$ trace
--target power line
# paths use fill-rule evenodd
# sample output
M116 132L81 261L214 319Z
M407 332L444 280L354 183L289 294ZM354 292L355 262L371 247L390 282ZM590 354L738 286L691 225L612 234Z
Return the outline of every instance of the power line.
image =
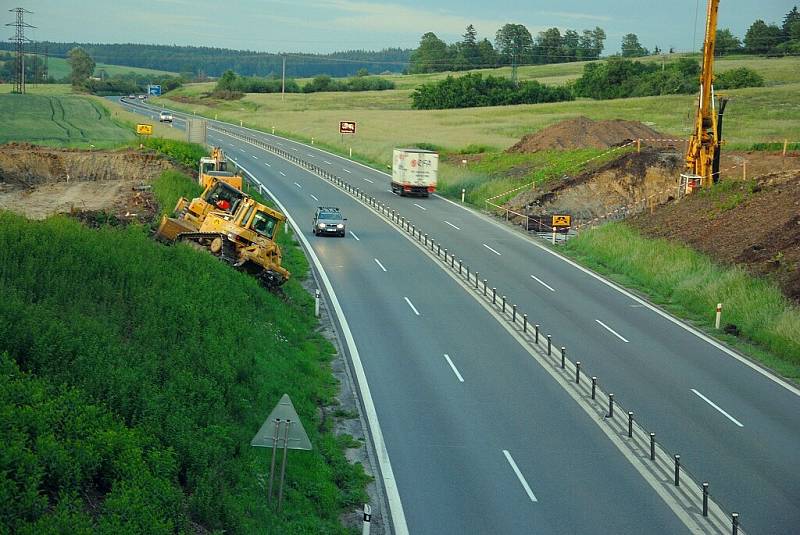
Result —
M6 26L15 27L15 35L9 38L15 45L16 57L17 61L15 67L15 86L14 93L25 94L24 44L31 41L24 34L25 28L36 28L24 22L24 14L31 14L32 12L20 7L8 10L16 14L16 21L13 23L7 23Z

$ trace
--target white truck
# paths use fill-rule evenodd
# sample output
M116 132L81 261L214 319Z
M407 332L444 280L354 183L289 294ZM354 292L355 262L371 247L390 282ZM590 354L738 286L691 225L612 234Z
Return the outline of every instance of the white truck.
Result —
M418 195L427 197L436 190L438 167L438 154L432 151L417 149L394 149L391 186L392 192L401 196L406 195Z

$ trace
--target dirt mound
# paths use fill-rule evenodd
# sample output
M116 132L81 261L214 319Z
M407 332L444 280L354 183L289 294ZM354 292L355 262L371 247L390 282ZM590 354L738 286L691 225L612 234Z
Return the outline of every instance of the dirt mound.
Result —
M640 139L663 139L667 136L639 122L618 120L594 121L585 117L580 117L560 122L550 126L538 132L524 136L519 142L506 151L510 153L528 153L551 149L569 149L592 148L603 149L623 145L633 140Z
M662 203L677 193L677 178L683 163L682 156L676 152L665 152L653 150L644 150L639 153L626 154L596 169L574 177L521 193L508 203L510 208L516 211L531 215L558 213L571 214L575 220L589 220L603 216L620 207L640 203Z
M122 219L148 221L154 215L155 203L147 185L163 171L173 168L168 161L156 155L129 150L109 152L54 149L24 144L0 145L0 208L20 213L34 219L41 219L56 213L69 213L107 211Z
M679 202L670 203L651 214L633 217L628 222L649 236L669 239L685 243L723 263L742 265L751 273L773 277L788 297L800 305L800 169L772 173L754 180L733 180L718 190L689 196Z

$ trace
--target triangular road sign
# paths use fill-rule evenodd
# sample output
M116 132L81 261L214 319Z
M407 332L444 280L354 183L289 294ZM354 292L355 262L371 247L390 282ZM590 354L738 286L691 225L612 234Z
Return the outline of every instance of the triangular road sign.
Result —
M284 394L279 402L272 411L251 442L252 447L283 448L286 435L286 430L288 425L288 449L311 450L312 446L298 415L288 395Z

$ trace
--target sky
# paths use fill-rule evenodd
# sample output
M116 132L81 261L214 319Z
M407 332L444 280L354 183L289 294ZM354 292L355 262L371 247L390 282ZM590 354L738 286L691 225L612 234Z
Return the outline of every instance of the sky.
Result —
M15 17L8 9L22 7L32 12L26 15L25 22L37 27L26 31L26 36L35 40L65 42L175 44L242 49L269 52L322 53L354 49L377 50L390 47L416 48L423 33L432 32L447 43L458 41L468 24L473 24L480 40L485 37L493 41L496 30L506 23L523 24L535 37L538 32L551 27L581 31L599 26L608 34L604 54L618 52L623 34L635 33L644 47L680 51L699 50L703 41L706 0L399 0L378 2L355 0L0 0L0 23L12 23ZM718 28L730 28L740 39L755 19L779 24L797 0L720 0ZM0 28L5 30L4 40L12 36L12 28Z

